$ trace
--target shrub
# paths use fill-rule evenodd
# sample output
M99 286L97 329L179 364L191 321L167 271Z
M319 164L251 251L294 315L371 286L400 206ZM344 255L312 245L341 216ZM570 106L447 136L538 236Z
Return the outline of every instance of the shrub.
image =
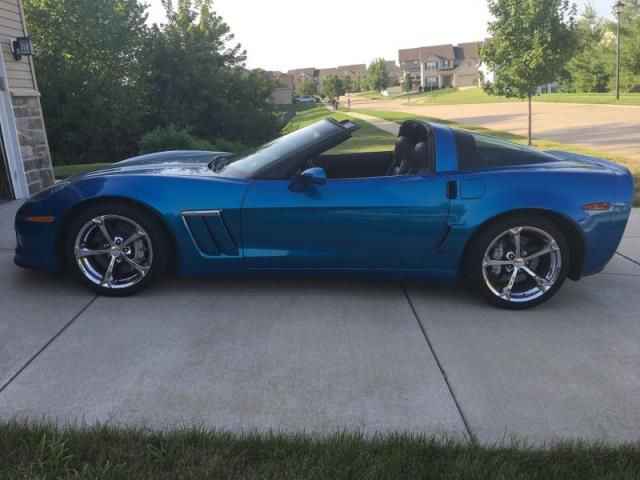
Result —
M141 154L172 150L214 150L213 146L205 140L198 139L190 134L187 129L178 130L173 125L165 129L158 128L151 131L144 135L139 144L139 149Z

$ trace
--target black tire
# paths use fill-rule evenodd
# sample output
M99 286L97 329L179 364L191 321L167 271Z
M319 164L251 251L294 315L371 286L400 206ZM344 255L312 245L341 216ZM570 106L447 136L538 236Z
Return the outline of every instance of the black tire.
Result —
M166 269L170 251L170 244L161 221L144 209L128 203L109 200L99 204L94 204L80 211L70 222L64 236L64 254L67 268L84 284L100 294L110 296L126 296L134 294L145 288L163 274ZM113 246L119 241L123 245L133 237L132 232L146 234L127 245L130 255L126 255L128 259L124 258L126 250L117 250L118 258L112 255L112 247L108 247L106 237L97 231L91 222L102 217L113 240ZM87 243L78 244L85 251L96 251L100 247L110 253L86 255L88 260L76 257L76 241L80 241L81 235L84 240L85 231L90 231L86 240L92 243L93 247L86 247ZM96 281L101 268L107 269L113 257L114 264L110 281L100 285ZM122 277L130 280L117 285L117 274L119 269L122 273ZM101 242L105 243L97 248L95 244Z
M468 285L490 304L507 309L518 310L530 308L549 300L560 288L566 279L570 265L570 252L565 236L555 223L539 214L528 215L518 214L499 219L482 228L472 241L467 250L462 268ZM511 261L508 257L513 257L516 249L514 233L522 226L518 234L521 243L528 242L533 251L527 253L523 245L520 257L513 258L514 264L484 266L485 256L490 262ZM523 264L525 258L545 250L541 245L544 241L553 251ZM516 281L509 290L509 282L501 289L501 285L507 277L510 281L512 275ZM536 280L528 271L537 275ZM549 237L556 243L550 242Z

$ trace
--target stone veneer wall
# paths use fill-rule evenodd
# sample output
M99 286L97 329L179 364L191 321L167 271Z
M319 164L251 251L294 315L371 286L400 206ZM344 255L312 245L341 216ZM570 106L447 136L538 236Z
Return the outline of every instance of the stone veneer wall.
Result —
M30 194L32 195L50 186L55 182L50 154L39 97L35 95L28 96L14 95L12 99L13 107L26 177Z

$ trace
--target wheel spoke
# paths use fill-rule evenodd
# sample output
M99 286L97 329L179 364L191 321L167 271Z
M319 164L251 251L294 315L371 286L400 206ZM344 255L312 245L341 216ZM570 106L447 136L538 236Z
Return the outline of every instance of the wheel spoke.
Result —
M513 265L513 261L509 260L496 260L484 257L486 258L483 261L483 266L485 267L502 266L506 266Z
M138 231L132 235L128 238L121 244L121 248L124 248L135 241L141 238L143 238L147 236L145 232L141 231Z
M93 256L110 254L110 249L93 249L79 248L75 248L75 255L76 259Z
M506 300L511 300L511 295L512 289L515 283L515 281L519 271L519 268L515 267L513 271L509 281L505 288L503 289L502 296L506 298Z
M94 223L96 223L97 224L105 239L108 241L109 245L113 245L113 240L106 226L105 220L104 216L94 219Z
M148 266L144 266L139 264L125 255L121 255L120 259L122 259L127 263L134 268L143 276L149 271L149 267Z
M521 240L520 236L522 229L522 227L518 227L510 230L510 234L512 235L514 243L515 249L515 253L516 257L520 257L521 253Z
M116 256L112 256L108 267L107 270L103 276L101 286L105 286L109 288L113 287L112 286L113 280L113 270L115 266L117 257Z
M550 245L537 252L534 253L524 258L525 261L529 261L536 258L543 256L550 253L558 251L558 248L555 242Z
M537 275L535 272L528 267L526 267L526 266L521 269L524 271L530 276L534 279L539 288L542 292L546 292L552 285L553 284Z

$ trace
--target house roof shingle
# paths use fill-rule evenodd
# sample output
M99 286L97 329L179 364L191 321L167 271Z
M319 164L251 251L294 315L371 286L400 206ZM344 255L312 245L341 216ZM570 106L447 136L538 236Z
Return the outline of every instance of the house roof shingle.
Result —
M478 58L478 50L482 42L468 42L455 45L450 44L404 49L399 50L399 61L404 62L425 59L430 56L436 56L450 60L456 60L470 58Z

